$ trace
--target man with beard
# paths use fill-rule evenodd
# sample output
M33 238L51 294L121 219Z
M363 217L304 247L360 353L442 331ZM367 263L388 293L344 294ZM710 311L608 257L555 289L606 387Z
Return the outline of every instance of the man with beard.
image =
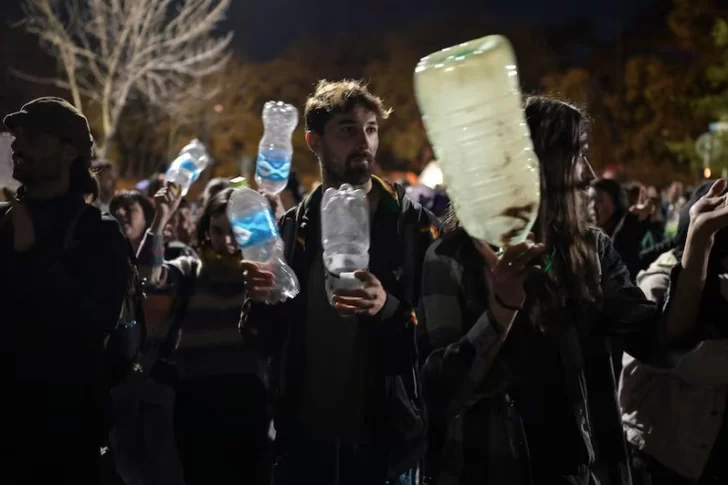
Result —
M14 168L13 177L22 184L12 202L0 205L0 304L3 326L3 368L7 373L3 395L8 412L3 437L8 449L3 451L3 483L99 483L99 463L103 424L102 402L104 386L102 361L105 336L116 326L127 287L128 265L128 246L116 221L85 202L85 197L97 195L98 187L90 171L93 141L85 117L68 102L59 98L39 98L24 105L22 109L5 117L4 123L15 138L12 144Z
M347 80L336 82L321 81L305 106L306 143L319 159L323 184L295 208L288 211L280 223L289 264L297 274L302 290L296 298L275 306L253 304L246 307L241 329L245 343L264 357L272 357L276 374L276 402L277 458L274 472L276 485L293 483L346 484L382 484L415 465L419 456L413 443L424 443L424 427L404 388L416 391L417 384L413 371L416 360L413 310L419 295L419 275L423 254L437 233L436 218L420 206L404 197L404 187L390 185L371 174L379 142L379 121L388 117L390 111L359 82ZM323 191L346 183L363 188L367 193L371 217L370 270L354 273L363 283L363 289L337 290L330 305L325 288L326 270L323 263L320 230L320 207ZM270 291L274 275L251 262L245 262L247 291L251 300L264 299ZM403 433L417 437L400 446Z

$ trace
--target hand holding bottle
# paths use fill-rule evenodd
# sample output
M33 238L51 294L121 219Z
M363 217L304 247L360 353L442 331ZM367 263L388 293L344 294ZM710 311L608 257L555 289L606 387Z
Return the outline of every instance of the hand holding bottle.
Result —
M486 281L489 287L491 309L497 307L511 314L521 309L526 299L524 284L529 273L540 270L539 266L533 264L535 259L541 256L545 250L545 246L539 243L535 243L530 239L506 248L501 256L498 256L488 243L474 239L474 244L485 260ZM497 319L501 327L508 327L512 323L513 315L505 319Z
M268 200L261 194L249 188L244 187L233 190L227 208L227 216L230 221L237 244L241 248L245 261L246 281L251 297L269 304L274 304L295 297L299 292L299 283L295 274L285 261L284 244L281 238Z
M267 301L270 297L275 285L275 274L262 268L261 264L251 261L242 260L241 267L244 273L245 286L249 297L256 301L263 302Z
M371 273L367 271L355 271L354 276L363 283L363 287L359 288L341 288L334 291L332 298L332 302L337 310L347 313L353 313L373 316L379 313L384 306L387 300L387 294L379 280Z
M182 192L181 187L172 182L168 182L154 195L155 212L155 216L150 227L150 231L155 234L160 234L168 222L171 217L176 211L182 199Z

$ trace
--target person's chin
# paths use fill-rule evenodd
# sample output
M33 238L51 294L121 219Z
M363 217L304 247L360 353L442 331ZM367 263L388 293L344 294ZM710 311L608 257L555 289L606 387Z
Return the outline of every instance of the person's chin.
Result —
M371 179L371 168L370 163L365 159L362 163L353 163L349 165L346 175L346 181L353 185L361 185L367 182Z

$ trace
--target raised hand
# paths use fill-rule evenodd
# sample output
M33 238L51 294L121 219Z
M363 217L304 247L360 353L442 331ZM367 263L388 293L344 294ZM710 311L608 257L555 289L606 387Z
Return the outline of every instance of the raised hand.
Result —
M523 242L507 247L500 258L487 242L474 240L475 246L483 257L486 264L486 280L490 281L491 299L491 304L502 306L509 310L520 309L525 302L526 296L524 284L529 273L541 269L533 264L534 260L543 254L546 247L529 239Z
M162 188L160 188L154 196L156 215L159 219L164 221L165 225L171 216L177 209L181 200L181 188L177 185L171 182L167 182Z
M718 179L712 186L708 192L691 207L690 212L690 229L695 232L703 236L711 237L720 230L728 226L728 194L726 190L728 183L725 179Z
M656 209L655 205L652 199L648 197L647 192L644 186L640 187L640 192L636 204L629 208L629 212L636 215L641 222L651 217L654 213Z

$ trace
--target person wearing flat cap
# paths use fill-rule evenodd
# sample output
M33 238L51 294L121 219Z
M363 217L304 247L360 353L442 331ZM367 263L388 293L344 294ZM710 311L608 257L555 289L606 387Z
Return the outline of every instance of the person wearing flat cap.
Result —
M7 411L2 441L11 444L7 451L0 454L3 483L98 483L103 423L104 377L102 363L105 336L116 326L127 287L129 270L127 244L117 222L85 202L96 196L98 188L90 169L93 152L93 141L86 117L70 103L60 98L44 97L25 104L20 110L5 117L3 123L15 138L12 143L13 177L21 183L14 200L0 204L0 314L2 323L3 395Z

